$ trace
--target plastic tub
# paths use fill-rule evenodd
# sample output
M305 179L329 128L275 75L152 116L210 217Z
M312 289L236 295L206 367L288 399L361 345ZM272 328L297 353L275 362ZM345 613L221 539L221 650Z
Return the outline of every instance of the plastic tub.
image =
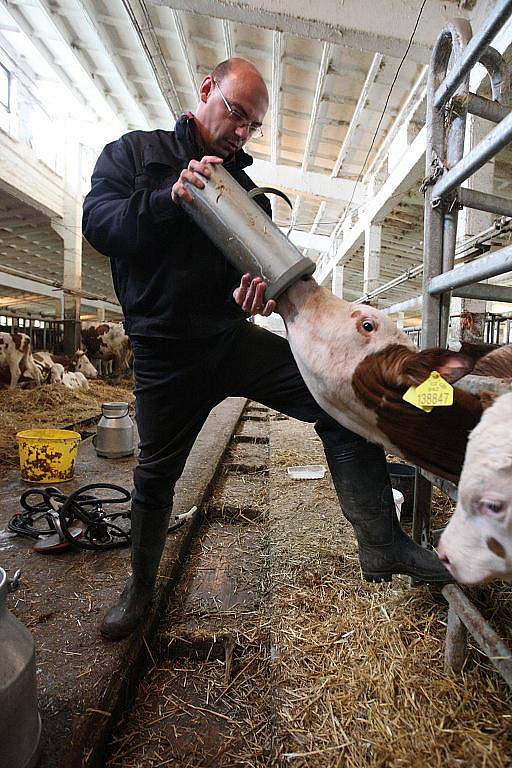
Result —
M287 468L288 475L292 478L300 480L307 479L322 479L325 475L325 466L321 465L300 465L298 466L292 466Z
M24 481L39 483L54 483L63 482L73 477L78 445L81 439L80 434L71 430L53 429L29 429L17 433L16 437L18 442L21 472L21 476Z

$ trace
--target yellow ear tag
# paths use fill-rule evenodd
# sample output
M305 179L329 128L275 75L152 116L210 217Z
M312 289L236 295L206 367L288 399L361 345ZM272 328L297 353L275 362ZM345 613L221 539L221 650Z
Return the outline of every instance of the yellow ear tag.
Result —
M413 405L428 413L435 407L442 406L449 406L453 404L453 387L446 381L441 376L437 371L432 371L428 378L422 384L417 387L410 387L404 395L403 399Z

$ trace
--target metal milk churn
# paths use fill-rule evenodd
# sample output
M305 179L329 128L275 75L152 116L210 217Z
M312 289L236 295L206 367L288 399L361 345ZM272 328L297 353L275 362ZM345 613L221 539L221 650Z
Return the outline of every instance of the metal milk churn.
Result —
M189 183L185 184L193 199L193 205L183 200L181 205L234 266L242 273L249 272L253 277L260 275L267 283L265 299L276 299L299 279L313 274L316 263L303 255L280 230L269 217L251 198L245 189L220 165L211 165L211 179L199 176L206 186L202 190Z
M108 402L102 404L102 415L97 427L97 433L93 441L96 451L99 456L110 458L118 458L133 455L135 447L135 426L129 414L129 405L125 402Z
M16 590L19 571L15 576L13 582L9 581L5 571L0 567L0 768L32 768L38 761L40 750L41 722L37 706L35 652L35 644L30 632L6 607L7 592Z

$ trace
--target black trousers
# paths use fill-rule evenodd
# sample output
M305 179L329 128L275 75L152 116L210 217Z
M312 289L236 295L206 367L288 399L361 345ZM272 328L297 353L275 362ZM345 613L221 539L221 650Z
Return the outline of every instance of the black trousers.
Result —
M211 409L229 396L245 397L300 420L313 423L325 447L336 453L340 462L349 461L364 440L337 423L318 406L307 388L294 360L288 342L283 338L249 322L243 322L223 333L206 339L181 340L132 337L136 401L136 416L140 439L140 459L134 473L134 503L144 509L165 510L171 504L175 485L181 474L192 446Z

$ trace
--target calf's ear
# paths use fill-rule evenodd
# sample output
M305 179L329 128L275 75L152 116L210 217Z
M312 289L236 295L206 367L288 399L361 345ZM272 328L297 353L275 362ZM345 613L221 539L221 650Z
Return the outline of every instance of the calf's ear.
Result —
M427 379L432 371L437 371L446 381L453 383L467 374L473 369L474 363L472 359L464 354L438 348L432 348L423 350L409 356L404 366L402 373L408 384L413 385L418 385Z

